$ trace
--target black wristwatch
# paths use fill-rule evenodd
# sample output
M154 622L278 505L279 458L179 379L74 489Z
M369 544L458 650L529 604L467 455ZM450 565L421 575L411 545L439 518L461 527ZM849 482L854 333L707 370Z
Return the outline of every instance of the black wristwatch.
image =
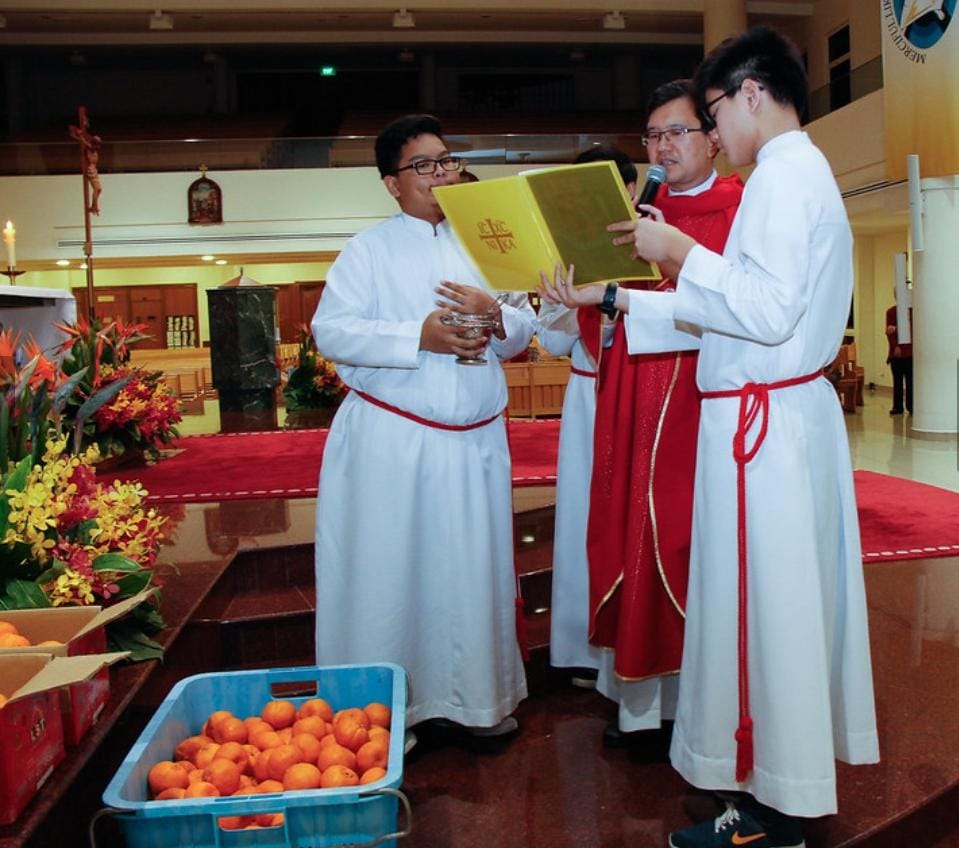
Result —
M602 301L598 306L599 310L610 318L614 318L616 314L617 310L615 302L618 286L617 282L609 282L606 286Z

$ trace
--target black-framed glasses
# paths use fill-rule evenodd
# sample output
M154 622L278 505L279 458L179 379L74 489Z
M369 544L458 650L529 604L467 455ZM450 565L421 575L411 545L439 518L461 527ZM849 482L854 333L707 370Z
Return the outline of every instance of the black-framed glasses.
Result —
M724 99L735 95L740 89L742 84L725 91L721 94L706 103L704 111L715 124L715 114L711 111L713 106L714 106Z
M683 139L691 132L701 132L706 133L710 131L702 127L693 128L682 126L677 126L659 130L648 130L641 138L642 144L647 147L651 144L658 144L664 140L670 142L677 142Z
M435 173L437 164L444 171L455 171L459 170L465 166L466 162L463 158L455 156L446 156L438 159L427 158L418 160L408 165L396 170L397 174L403 171L412 169L419 175L423 176Z

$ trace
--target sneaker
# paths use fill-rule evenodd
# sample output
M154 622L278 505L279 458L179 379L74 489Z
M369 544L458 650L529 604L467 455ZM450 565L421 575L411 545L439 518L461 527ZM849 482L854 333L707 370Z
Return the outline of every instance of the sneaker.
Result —
M492 727L466 727L467 732L476 737L497 737L509 734L518 730L518 721L512 716L508 716Z
M595 689L597 681L598 674L597 670L588 668L574 668L570 678L571 685L577 688L586 689Z
M415 734L412 730L408 729L405 731L404 746L404 755L409 754L417 744L418 740Z
M751 796L746 795L736 801L736 806L757 821L761 823L766 831L771 848L805 848L805 844L801 824L796 818L787 815L775 809L762 804Z
M712 821L707 821L695 826L669 834L668 843L671 848L740 848L745 845L751 848L773 848L764 827L749 814L730 803L724 813Z

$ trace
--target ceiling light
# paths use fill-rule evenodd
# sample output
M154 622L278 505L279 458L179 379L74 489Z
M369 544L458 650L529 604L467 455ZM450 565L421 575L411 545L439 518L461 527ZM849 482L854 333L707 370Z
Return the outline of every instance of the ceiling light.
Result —
M394 13L392 21L392 26L395 28L411 28L415 27L415 21L413 15L405 8L401 8Z
M149 30L173 30L174 24L172 15L162 13L158 8L149 20Z
M88 265L85 261L78 266L80 270L86 270L88 269Z
M202 261L208 261L206 262L212 261L216 258L215 257L214 255L207 254L200 257Z
M225 265L227 264L227 260L223 259L219 259L215 260L215 265Z
M606 13L603 19L603 28L609 30L621 30L625 29L626 23L625 19L621 12L617 10Z
M66 267L70 265L70 261L66 259L61 259L56 261L56 265L62 267Z

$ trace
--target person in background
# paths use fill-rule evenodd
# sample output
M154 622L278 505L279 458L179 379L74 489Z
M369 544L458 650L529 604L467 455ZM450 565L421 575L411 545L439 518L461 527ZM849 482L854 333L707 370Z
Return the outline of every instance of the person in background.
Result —
M612 309L606 317L594 306L578 310L586 346L600 360L594 446L595 453L589 498L588 551L590 575L590 639L604 648L597 689L618 704L618 713L604 731L604 744L615 747L627 744L632 733L659 728L662 721L674 719L682 651L699 403L695 351L629 354L623 324ZM719 177L712 164L718 148L708 132L712 127L695 106L690 80L678 80L660 86L650 96L644 140L651 163L666 168L666 181L655 202L667 220L717 251L721 251L744 189L738 175ZM667 276L656 284L640 283L635 287L671 292L676 269L663 268ZM601 348L604 335L609 346Z
M563 306L545 303L540 308L536 333L541 346L552 356L569 355L573 363L564 396L558 455L550 617L550 662L553 667L571 669L571 683L582 688L594 688L601 651L588 642L589 596L589 572L586 554L586 532L593 450L593 423L596 401L596 361L582 345L576 311ZM595 147L579 153L573 164L610 160L616 164L629 195L635 204L637 170L627 155L614 147Z
M528 692L517 634L511 467L504 416L508 393L500 361L528 347L535 316L525 293L512 294L502 308L462 250L432 193L434 187L458 182L461 160L449 153L439 122L430 115L410 115L392 122L376 139L376 159L385 189L398 201L401 212L351 238L333 265L311 324L319 353L337 363L338 373L350 390L335 416L323 454L316 517L316 651L318 665L396 662L410 674L407 726L435 718L446 719L477 735L502 735L518 728L511 713ZM442 320L452 313L487 313L500 319L490 338L469 339ZM464 366L456 360L484 352L486 362Z
M888 354L886 362L890 365L893 383L893 403L889 415L902 415L905 409L911 416L913 411L913 374L912 343L899 343L898 330L897 307L895 303L886 310L886 333L888 345ZM910 330L909 336L912 337L912 307L908 309Z
M676 228L652 219L611 224L615 244L631 244L638 256L680 268L674 293L617 291L614 304L625 312L630 350L678 349L695 337L700 349L697 378L702 397L697 456L687 616L677 712L670 753L673 766L695 787L741 792L720 817L669 835L672 848L791 847L805 845L800 818L836 813L835 757L850 763L877 762L878 750L861 549L847 435L838 399L822 370L835 357L845 331L853 287L852 238L843 202L827 161L799 127L809 94L802 59L790 41L768 27L756 27L719 45L705 58L694 79L698 103L715 124L718 140L733 167L756 163L722 254L708 249ZM566 304L602 302L603 289L590 285L574 291L568 275L557 269L554 296Z

